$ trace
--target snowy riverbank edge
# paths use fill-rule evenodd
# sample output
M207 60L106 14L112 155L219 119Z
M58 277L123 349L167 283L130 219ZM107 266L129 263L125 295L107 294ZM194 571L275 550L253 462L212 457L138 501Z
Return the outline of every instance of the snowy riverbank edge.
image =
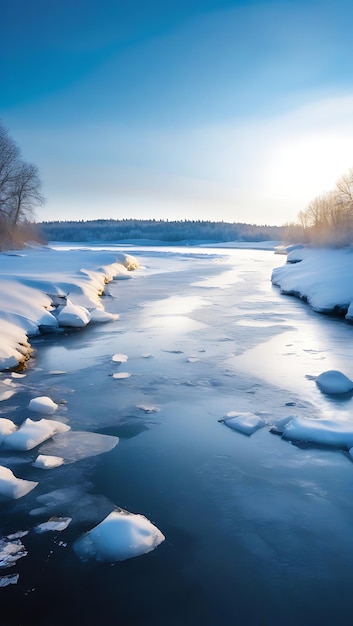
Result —
M107 282L117 279L126 279L131 277L130 272L138 267L138 262L133 256L117 251L106 251L74 250L65 252L47 247L31 247L20 251L0 254L0 370L12 369L24 363L29 358L31 350L29 339L38 334L57 331L62 327L81 327L93 322L105 322L116 318L105 311L101 298Z
M317 312L342 316L349 322L353 322L353 247L339 249L313 248L300 247L288 252L286 264L274 269L272 273L272 283L280 288L281 293L298 297L306 301Z

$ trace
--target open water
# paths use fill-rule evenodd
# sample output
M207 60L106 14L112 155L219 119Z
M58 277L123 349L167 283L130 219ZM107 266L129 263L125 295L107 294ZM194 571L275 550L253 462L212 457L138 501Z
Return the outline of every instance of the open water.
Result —
M34 340L35 354L15 396L1 403L2 416L21 421L31 396L47 395L60 404L57 415L67 418L73 430L119 436L117 448L47 471L31 467L37 451L19 455L1 453L3 462L22 478L39 481L38 487L22 499L0 504L1 534L29 530L22 540L28 554L11 569L21 575L17 584L0 589L0 626L71 626L75 625L156 626L300 626L351 625L353 609L353 463L347 452L321 447L293 445L263 428L250 437L234 432L218 421L230 411L252 411L276 419L290 415L352 418L352 398L341 401L322 395L310 377L332 368L353 376L352 327L345 322L313 313L305 303L282 295L270 283L271 269L286 260L268 251L252 250L198 249L188 248L132 249L144 268L134 273L131 280L110 283L103 303L108 311L120 313L119 321ZM115 506L144 515L163 532L167 540L149 554L112 565L96 562L82 563L71 548L78 536L100 522ZM32 527L54 515L72 517L72 522L65 531L36 534ZM120 365L111 361L115 353L127 354L128 360ZM123 371L131 376L119 379L112 376Z

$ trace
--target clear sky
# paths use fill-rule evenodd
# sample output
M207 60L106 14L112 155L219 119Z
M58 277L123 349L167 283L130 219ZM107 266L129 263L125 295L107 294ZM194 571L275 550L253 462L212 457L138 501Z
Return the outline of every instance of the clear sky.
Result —
M293 220L314 196L331 189L338 177L353 166L353 3L349 0L247 0L2 0L0 28L1 81L0 86L0 118L23 151L23 158L38 165L47 202L37 213L38 220L66 219L125 218L203 219L278 224Z

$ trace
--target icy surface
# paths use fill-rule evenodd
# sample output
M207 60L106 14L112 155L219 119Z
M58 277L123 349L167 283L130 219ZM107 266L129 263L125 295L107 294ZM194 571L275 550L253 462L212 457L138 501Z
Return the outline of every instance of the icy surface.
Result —
M26 495L38 485L38 482L23 480L16 477L11 470L3 466L0 466L0 493L3 497L17 499Z
M7 436L4 440L4 446L6 449L21 450L30 450L51 437L55 434L65 432L70 430L70 426L61 422L53 420L49 420L44 418L38 421L33 421L28 417L18 430Z
M224 419L222 420L225 424L227 426L242 433L250 436L259 429L264 427L265 423L263 419L255 414L250 412L238 413L233 411L228 413Z
M322 373L316 378L316 383L321 391L328 394L344 394L353 391L353 381L341 372L336 370L329 370Z
M49 415L54 413L59 406L50 398L46 396L40 396L30 400L28 407L29 410L31 411Z
M142 515L125 512L114 511L97 526L77 540L74 545L74 550L82 560L93 558L99 561L103 561L112 562L121 561L147 553L155 549L165 538L161 531Z

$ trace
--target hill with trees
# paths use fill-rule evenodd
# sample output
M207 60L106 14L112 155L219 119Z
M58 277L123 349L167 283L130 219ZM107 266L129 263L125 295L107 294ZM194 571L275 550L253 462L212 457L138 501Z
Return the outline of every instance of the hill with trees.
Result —
M100 220L43 222L39 224L43 236L47 241L112 242L125 242L141 240L146 240L159 242L179 243L185 241L221 242L238 241L256 241L281 240L284 231L283 227L273 226L258 226L253 224L216 222L197 220L191 220L173 221L152 219L148 220L124 219L119 220L109 219Z

